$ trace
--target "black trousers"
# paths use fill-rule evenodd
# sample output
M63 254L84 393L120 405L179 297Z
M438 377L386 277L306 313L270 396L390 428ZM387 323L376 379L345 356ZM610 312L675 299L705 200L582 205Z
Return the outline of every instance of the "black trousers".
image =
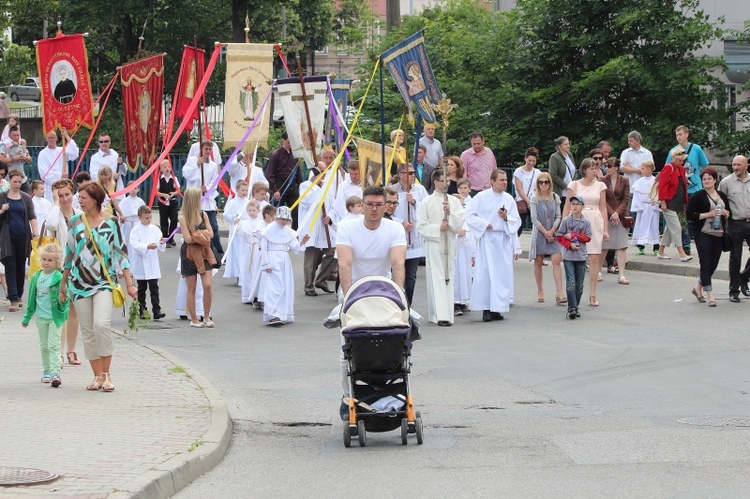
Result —
M290 187L279 200L278 204L274 203L274 206L285 206L290 207L299 199L300 195L299 188L297 187ZM297 231L298 225L298 207L295 207L292 211L292 229Z
M696 234L695 241L699 259L700 269L700 283L704 290L708 291L712 291L712 277L718 265L722 253L723 243L723 238L700 232Z
M405 285L404 283L405 294L409 304L411 307L417 276L417 272L419 267L420 257L407 259L405 261Z
M25 238L15 238L11 237L10 240L12 251L10 255L2 259L2 263L5 267L5 272L8 291L8 300L13 303L22 300L26 275L25 268L25 263L27 258L26 251L26 242Z
M740 271L743 243L750 243L750 222L734 220L730 220L728 226L728 231L732 239L733 245L730 252L729 263L729 294L739 295L741 282Z
M179 209L175 200L172 200L169 205L158 204L160 219L160 226L163 238L168 238L176 228L178 221Z
M157 314L161 312L159 294L158 279L140 280L137 280L138 296L139 305L141 310L147 310L146 301L146 294L147 288L149 289L153 313Z

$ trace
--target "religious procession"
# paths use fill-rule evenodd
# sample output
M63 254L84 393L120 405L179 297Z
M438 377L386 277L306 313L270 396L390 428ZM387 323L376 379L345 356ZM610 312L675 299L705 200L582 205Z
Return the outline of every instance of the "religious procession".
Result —
M469 134L469 148L454 156L445 149L454 105L438 88L420 31L380 55L369 84L387 67L404 101L403 125L373 141L352 135L365 99L355 111L350 108L351 79L305 75L300 59L291 69L280 44L216 44L210 58L198 46L185 46L168 119L163 108L164 55L142 57L121 67L94 103L86 61L84 35L58 35L38 42L37 55L41 76L46 146L31 160L18 115L10 115L2 133L0 215L4 302L10 312L24 312L24 327L35 314L42 340L43 382L60 387L60 360L80 365L76 346L79 330L95 377L86 389L112 391L111 313L130 297L137 320L162 320L171 306L159 297L160 253L179 245L179 286L173 311L194 329L221 327L221 318L211 316L215 274L236 283L236 300L260 312L257 320L274 328L294 323L294 284L303 286L305 298L335 293L341 303L357 280L374 275L391 279L412 304L419 266L425 266L427 321L449 328L458 316L477 311L485 322L503 320L514 301L514 264L525 249L533 264L539 303L543 303L542 269L551 263L555 286L554 301L570 320L581 318L585 273L589 273L589 307L598 307L597 286L604 272L617 275L617 284L626 285L626 249L632 245L667 261L667 248L675 245L680 262L690 262L693 238L700 257L700 277L691 293L700 302L716 306L711 279L723 251L730 251L730 301L739 301L740 290L747 295L750 270L739 271L744 235L733 221L749 219L741 201L748 160L737 155L732 174L720 182L699 145L690 142L688 126L675 127L677 144L655 176L656 163L638 131L627 134L629 148L612 157L610 143L603 139L577 164L567 136L557 138L545 172L536 167L540 154L536 146L526 149L523 165L513 170L500 169L480 130ZM223 50L227 59L225 132L220 147L205 119L205 91ZM125 111L126 155L111 149L111 136L98 127L118 79ZM273 95L283 110L284 129L280 145L263 164L258 157L258 147L267 141ZM170 151L185 130L195 138L178 173L170 160ZM303 278L295 277L292 252L303 255ZM282 62L286 78L272 78L274 56ZM530 246L522 249L519 236L530 229ZM226 240L221 241L219 217L228 227ZM99 149L89 157L84 153L96 138ZM86 144L80 149L74 136L83 130ZM153 211L158 211L159 226L152 223Z

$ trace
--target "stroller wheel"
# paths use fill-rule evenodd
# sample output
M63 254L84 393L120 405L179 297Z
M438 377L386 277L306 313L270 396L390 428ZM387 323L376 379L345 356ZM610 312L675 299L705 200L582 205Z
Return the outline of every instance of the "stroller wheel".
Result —
M343 424L343 434L344 444L347 449L351 446L351 434L350 430L349 423L348 421L344 421Z
M407 445L408 443L408 422L406 418L401 419L401 441L402 445Z
M416 438L419 445L423 444L423 428L421 414L418 410L415 415Z
M360 419L357 423L357 433L359 444L362 448L366 446L366 433L364 421Z

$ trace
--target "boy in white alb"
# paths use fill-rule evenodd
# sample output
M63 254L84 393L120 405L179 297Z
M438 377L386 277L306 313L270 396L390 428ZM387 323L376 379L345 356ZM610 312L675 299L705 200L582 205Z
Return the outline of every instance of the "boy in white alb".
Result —
M658 254L658 248L660 240L659 223L661 211L660 204L652 200L649 196L651 189L656 179L653 175L654 163L650 161L646 161L641 164L641 170L644 175L633 184L633 193L631 211L637 213L632 235L632 244L638 246L638 254L641 255L645 254L645 245L652 245L653 252Z
M40 228L45 221L48 214L53 206L44 196L45 194L45 190L44 181L36 180L31 183L33 197L32 198L37 219L37 223Z
M252 185L252 198L258 202L259 206L259 210L262 214L262 212L266 205L269 205L268 198L268 184L261 182L257 182Z
M268 273L264 295L264 321L273 326L281 326L290 322L294 322L294 280L292 263L289 254L290 250L298 254L303 253L303 247L310 235L305 235L301 241L297 241L297 233L287 225L292 219L291 210L285 206L277 208L276 220L262 231L260 240L261 248L261 271Z
M248 183L243 180L239 180L234 187L236 196L227 201L224 208L223 216L226 222L229 223L229 242L226 255L224 278L239 278L241 274L242 259L243 251L242 244L238 237L237 229L242 221L247 218L246 208L248 192Z
M138 223L140 218L139 211L140 207L147 205L138 195L138 189L132 189L124 199L119 204L120 209L125 217L125 221L122 225L122 229L123 237L126 242L130 242L130 234L132 230ZM128 186L134 183L134 181L128 182Z
M161 276L159 260L157 251L165 252L166 244L159 227L151 224L152 212L150 208L144 205L137 210L138 222L130 232L129 247L129 253L131 264L131 273L137 281L139 303L142 317L147 309L146 304L146 292L149 288L153 313L152 317L156 320L163 318L167 314L161 313L158 282Z

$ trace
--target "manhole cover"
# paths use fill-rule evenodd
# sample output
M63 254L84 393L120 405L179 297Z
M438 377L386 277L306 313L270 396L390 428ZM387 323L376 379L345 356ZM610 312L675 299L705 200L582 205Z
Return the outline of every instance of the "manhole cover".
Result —
M30 468L6 467L0 466L0 486L6 486L25 485L47 483L55 480L60 477L58 474L43 470Z
M165 324L153 323L153 322L139 328L143 329L152 330L162 330L173 329L173 326L169 324Z
M750 427L750 418L730 417L695 417L693 418L683 418L678 420L679 423L701 426L722 427Z

